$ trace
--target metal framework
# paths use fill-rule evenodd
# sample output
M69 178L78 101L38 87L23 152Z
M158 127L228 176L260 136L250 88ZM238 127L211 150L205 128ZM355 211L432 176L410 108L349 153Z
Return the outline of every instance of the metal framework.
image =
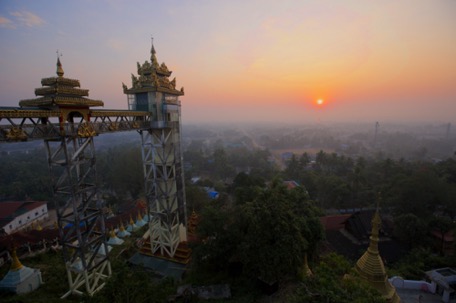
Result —
M151 253L173 258L180 241L179 229L181 222L178 211L179 207L179 193L177 188L176 171L176 158L174 144L173 128L160 128L140 132L142 140L142 151L145 181L146 195L150 203L149 208L150 220L149 224L150 236Z
M88 90L80 89L79 81L63 77L64 73L58 57L57 64L57 77L43 78L41 82L43 87L35 89L35 93L39 98L19 101L20 107L0 107L0 142L13 142L33 140L44 140L47 154L53 192L57 210L59 231L68 278L69 290L62 298L72 294L93 294L104 286L106 280L111 274L111 267L108 256L109 248L107 244L102 201L98 195L96 168L96 157L93 138L99 134L135 130L141 134L144 177L150 222L147 234L150 238L150 250L153 254L172 259L175 255L179 244L186 240L186 217L182 162L180 147L180 102L176 96L183 95L183 88L179 91L175 89L175 79L169 81L170 72L164 63L158 65L152 44L151 63L146 61L142 66L138 65L139 78L132 76L133 88L129 89L123 84L124 91L128 96L129 110L94 110L89 107L104 105L102 101L88 99Z
M82 138L78 137L63 137L59 139L48 139L44 141L46 147L51 175L51 181L55 200L58 204L57 211L60 236L69 284L69 291L61 298L64 298L70 294L84 294L83 288L87 294L91 295L104 286L105 281L111 274L111 267L107 256L108 248L106 242L104 220L102 210L102 203L97 194L95 156L93 137Z

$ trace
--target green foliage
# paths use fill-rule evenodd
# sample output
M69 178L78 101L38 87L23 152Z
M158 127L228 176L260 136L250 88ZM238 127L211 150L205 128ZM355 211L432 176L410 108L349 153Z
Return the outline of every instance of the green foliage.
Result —
M103 188L114 192L121 197L125 197L129 194L134 198L139 198L144 191L143 163L142 162L140 146L131 146L119 145L97 154L97 169L99 182Z
M200 212L201 209L210 202L210 199L208 195L204 189L199 186L194 185L190 184L186 184L185 188L186 196L186 205L188 210L191 211L195 210L196 212Z
M444 267L456 267L456 258L449 256L446 257L431 253L433 252L428 248L417 248L412 250L403 258L399 262L395 263L389 271L389 276L400 276L406 279L414 279L418 280L424 278L424 272L432 269Z
M380 303L385 301L377 291L370 287L367 283L353 275L346 277L345 275L351 272L351 266L346 259L339 255L334 254L330 254L323 257L320 262L316 267L313 275L304 279L293 294L291 294L287 301L293 303L303 302L340 303Z
M294 276L298 267L302 265L305 252L312 254L318 243L323 237L323 231L318 217L319 213L302 188L287 190L280 180L275 180L269 188L258 190L252 201L234 204L231 208L218 201L204 208L201 216L202 220L197 230L202 242L195 245L193 257L197 265L202 269L214 272L227 270L231 265L236 264L242 268L242 273L252 279L259 277L267 281L273 281L280 280L288 276ZM245 182L249 188L250 182ZM238 182L238 188L242 188Z
M394 225L395 227L394 232L396 237L404 243L408 244L410 249L417 246L421 246L424 244L428 244L424 240L427 234L427 227L425 222L414 214L408 213L397 216L394 220Z
M160 303L165 302L168 296L175 293L175 287L173 281L168 279L160 280L153 276L152 273L148 272L143 268L133 267L134 268L128 267L123 261L118 261L113 264L114 271L113 274L101 291L90 297L86 297L84 301L90 303L104 303L102 302L111 303L141 302Z
M20 200L28 198L36 200L49 200L52 194L51 191L49 171L45 152L43 148L37 148L28 153L14 153L1 155L0 160L0 198L2 197L13 200Z
M215 202L206 206L201 213L201 220L197 228L198 236L204 240L200 243L196 243L193 247L193 258L196 266L202 270L213 272L226 271L229 267L231 258L235 255L241 234L238 229L239 225L235 224L237 217L234 210L221 208L220 201L212 201Z

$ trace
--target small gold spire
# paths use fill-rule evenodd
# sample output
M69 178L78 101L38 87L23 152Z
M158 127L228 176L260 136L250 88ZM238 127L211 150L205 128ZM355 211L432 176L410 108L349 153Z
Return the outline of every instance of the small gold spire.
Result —
M114 228L111 228L110 237L111 238L115 238L116 236L114 230Z
M23 266L19 259L18 259L16 251L16 248L14 247L11 255L12 259L11 269L9 270L15 271L20 270Z
M38 223L36 229L38 231L42 231L43 229L40 223Z
M138 211L138 216L137 217L138 221L142 221L142 217L140 211Z
M125 231L125 228L123 223L121 220L121 224L119 229L121 232Z
M307 254L306 252L304 256L303 273L304 275L309 277L310 276L314 275L313 274L308 264L308 259Z
M134 222L131 215L130 216L130 225L134 225Z

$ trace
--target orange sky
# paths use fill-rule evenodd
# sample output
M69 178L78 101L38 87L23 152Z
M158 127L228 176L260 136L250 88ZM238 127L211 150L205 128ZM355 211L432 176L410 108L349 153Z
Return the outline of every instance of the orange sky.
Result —
M136 62L149 59L150 35L154 34L158 60L166 62L177 78L177 87L184 86L186 94L182 99L184 122L236 121L305 122L326 121L415 121L456 122L456 0L361 1L170 1L152 4L147 1L139 1L134 5L121 1L109 1L47 2L47 7L31 1L2 1L0 5L1 63L0 79L1 105L14 106L20 99L31 98L41 78L52 76L55 70L55 50L60 48L66 76L79 79L83 88L89 89L91 98L105 100L105 108L126 108L126 98L121 91L121 82L130 83L130 74L136 72ZM324 106L318 107L313 104L320 98L325 100Z

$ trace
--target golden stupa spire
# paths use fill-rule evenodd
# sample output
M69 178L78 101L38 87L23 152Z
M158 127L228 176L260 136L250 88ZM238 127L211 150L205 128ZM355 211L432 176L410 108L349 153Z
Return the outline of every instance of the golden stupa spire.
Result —
M59 77L63 77L64 73L61 62L60 63L60 58L62 55L57 49L57 70L56 72Z
M15 271L20 270L23 266L19 259L18 259L16 251L16 248L14 247L11 254L12 262L10 270Z
M123 223L121 220L120 228L118 229L122 232L125 231L125 228Z
M367 281L370 285L379 291L388 303L399 303L401 301L393 285L389 282L383 262L378 250L379 234L381 226L381 220L379 210L380 195L377 201L377 207L372 219L372 229L369 246L367 250L356 263L355 267L355 271L359 274L362 279Z
M134 225L134 222L131 215L130 216L130 225Z
M115 238L116 236L114 230L114 229L112 226L110 233L110 238Z

